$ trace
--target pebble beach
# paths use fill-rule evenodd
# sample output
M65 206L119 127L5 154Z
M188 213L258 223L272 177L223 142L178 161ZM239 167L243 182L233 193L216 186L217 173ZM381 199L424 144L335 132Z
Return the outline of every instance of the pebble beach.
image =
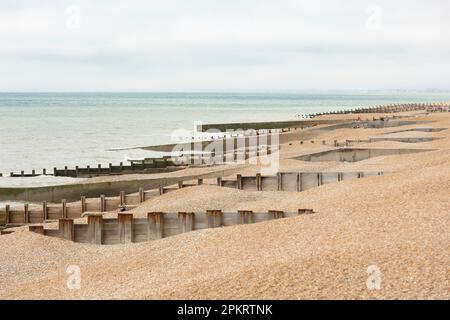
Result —
M261 211L274 210L295 211L300 208L314 208L314 214L244 225L198 230L149 242L114 245L98 245L77 243L30 232L27 226L13 228L13 233L0 236L0 299L450 299L450 113L413 114L407 119L415 123L397 128L346 128L320 132L313 138L318 141L396 137L433 137L438 139L416 143L392 141L360 142L357 148L411 148L428 150L420 153L382 156L355 162L312 162L296 160L297 156L330 148L319 143L298 143L306 130L294 130L286 134L280 149L280 171L384 171L384 175L327 184L300 192L278 191L251 191L220 187L206 179L203 185L183 188L144 202L131 211L135 217L145 217L149 211L203 211L214 208L226 211L248 210ZM81 286L76 290L67 288L67 268L72 265L80 266ZM367 282L374 267L380 272L380 288L370 289ZM258 165L239 165L236 172L253 175L261 169ZM395 133L390 132L419 127L448 129L438 132L407 131ZM212 168L189 168L188 172L206 172ZM183 169L170 175L183 175ZM107 182L108 177L93 178ZM367 114L368 119L381 114ZM430 121L425 124L416 124L420 121ZM339 117L330 115L321 118Z

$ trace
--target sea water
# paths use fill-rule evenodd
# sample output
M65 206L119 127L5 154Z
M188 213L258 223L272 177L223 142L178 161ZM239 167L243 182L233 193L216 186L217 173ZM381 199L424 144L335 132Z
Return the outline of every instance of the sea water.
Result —
M38 174L45 167L50 174L55 166L59 168L102 164L106 166L110 163L117 164L132 159L155 156L154 152L135 149L110 151L108 150L167 143L171 143L174 133L181 130L193 131L194 126L203 123L213 123L255 121L296 120L299 115L303 114L393 103L450 101L450 93L434 92L377 92L363 93L356 93L0 93L0 171L6 177L11 172L23 171L30 173L33 168ZM0 186L50 184L53 178L15 178L15 182L8 178L0 178Z

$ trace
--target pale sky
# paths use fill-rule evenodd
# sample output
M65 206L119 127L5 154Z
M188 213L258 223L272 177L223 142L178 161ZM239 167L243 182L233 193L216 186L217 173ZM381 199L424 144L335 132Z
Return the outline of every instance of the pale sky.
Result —
M214 90L220 91L283 90L406 90L450 89L450 0L409 1L322 0L316 1L278 0L221 0L149 0L145 1L87 0L60 1L52 0L0 0L0 91L191 91Z

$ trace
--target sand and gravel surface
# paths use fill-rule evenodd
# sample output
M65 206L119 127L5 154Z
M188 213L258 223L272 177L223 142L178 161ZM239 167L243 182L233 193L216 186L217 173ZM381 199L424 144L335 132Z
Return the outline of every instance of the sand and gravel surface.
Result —
M257 210L277 209L291 211L301 208L315 208L316 214L246 225L196 231L151 242L124 245L104 246L82 244L33 234L23 227L8 235L0 236L0 298L65 299L123 298L140 299L172 299L176 298L199 299L330 299L334 298L351 299L450 299L450 130L433 133L416 132L417 136L434 136L442 139L424 143L413 144L386 142L371 143L369 147L410 148L432 148L436 151L407 155L378 157L354 163L314 163L309 166L306 162L289 159L288 155L298 154L294 145L282 148L281 165L292 170L314 169L355 171L376 168L390 169L390 174L328 184L299 193L291 192L254 192L205 185L180 189L145 202L132 212L137 216L144 216L149 211L202 211L208 209L236 210L240 209ZM67 289L68 265L79 265L81 272L81 288L76 290ZM368 266L377 266L381 276L381 289L368 290ZM393 128L359 130L341 134L343 138L374 136ZM426 127L450 127L450 114L437 114L426 118L437 121Z

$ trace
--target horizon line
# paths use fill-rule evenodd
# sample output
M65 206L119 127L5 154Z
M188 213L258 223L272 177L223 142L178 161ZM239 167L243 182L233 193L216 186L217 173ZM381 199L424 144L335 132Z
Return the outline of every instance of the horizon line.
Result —
M208 90L196 89L198 90L119 90L73 90L30 90L20 91L22 90L2 91L0 89L0 94L7 94L14 93L12 94L31 93L87 93L91 94L114 93L152 93L156 94L199 93L267 93L324 93L450 93L450 89L332 89L328 90L324 89L288 89L284 90L274 89L248 90L230 90L226 89Z

